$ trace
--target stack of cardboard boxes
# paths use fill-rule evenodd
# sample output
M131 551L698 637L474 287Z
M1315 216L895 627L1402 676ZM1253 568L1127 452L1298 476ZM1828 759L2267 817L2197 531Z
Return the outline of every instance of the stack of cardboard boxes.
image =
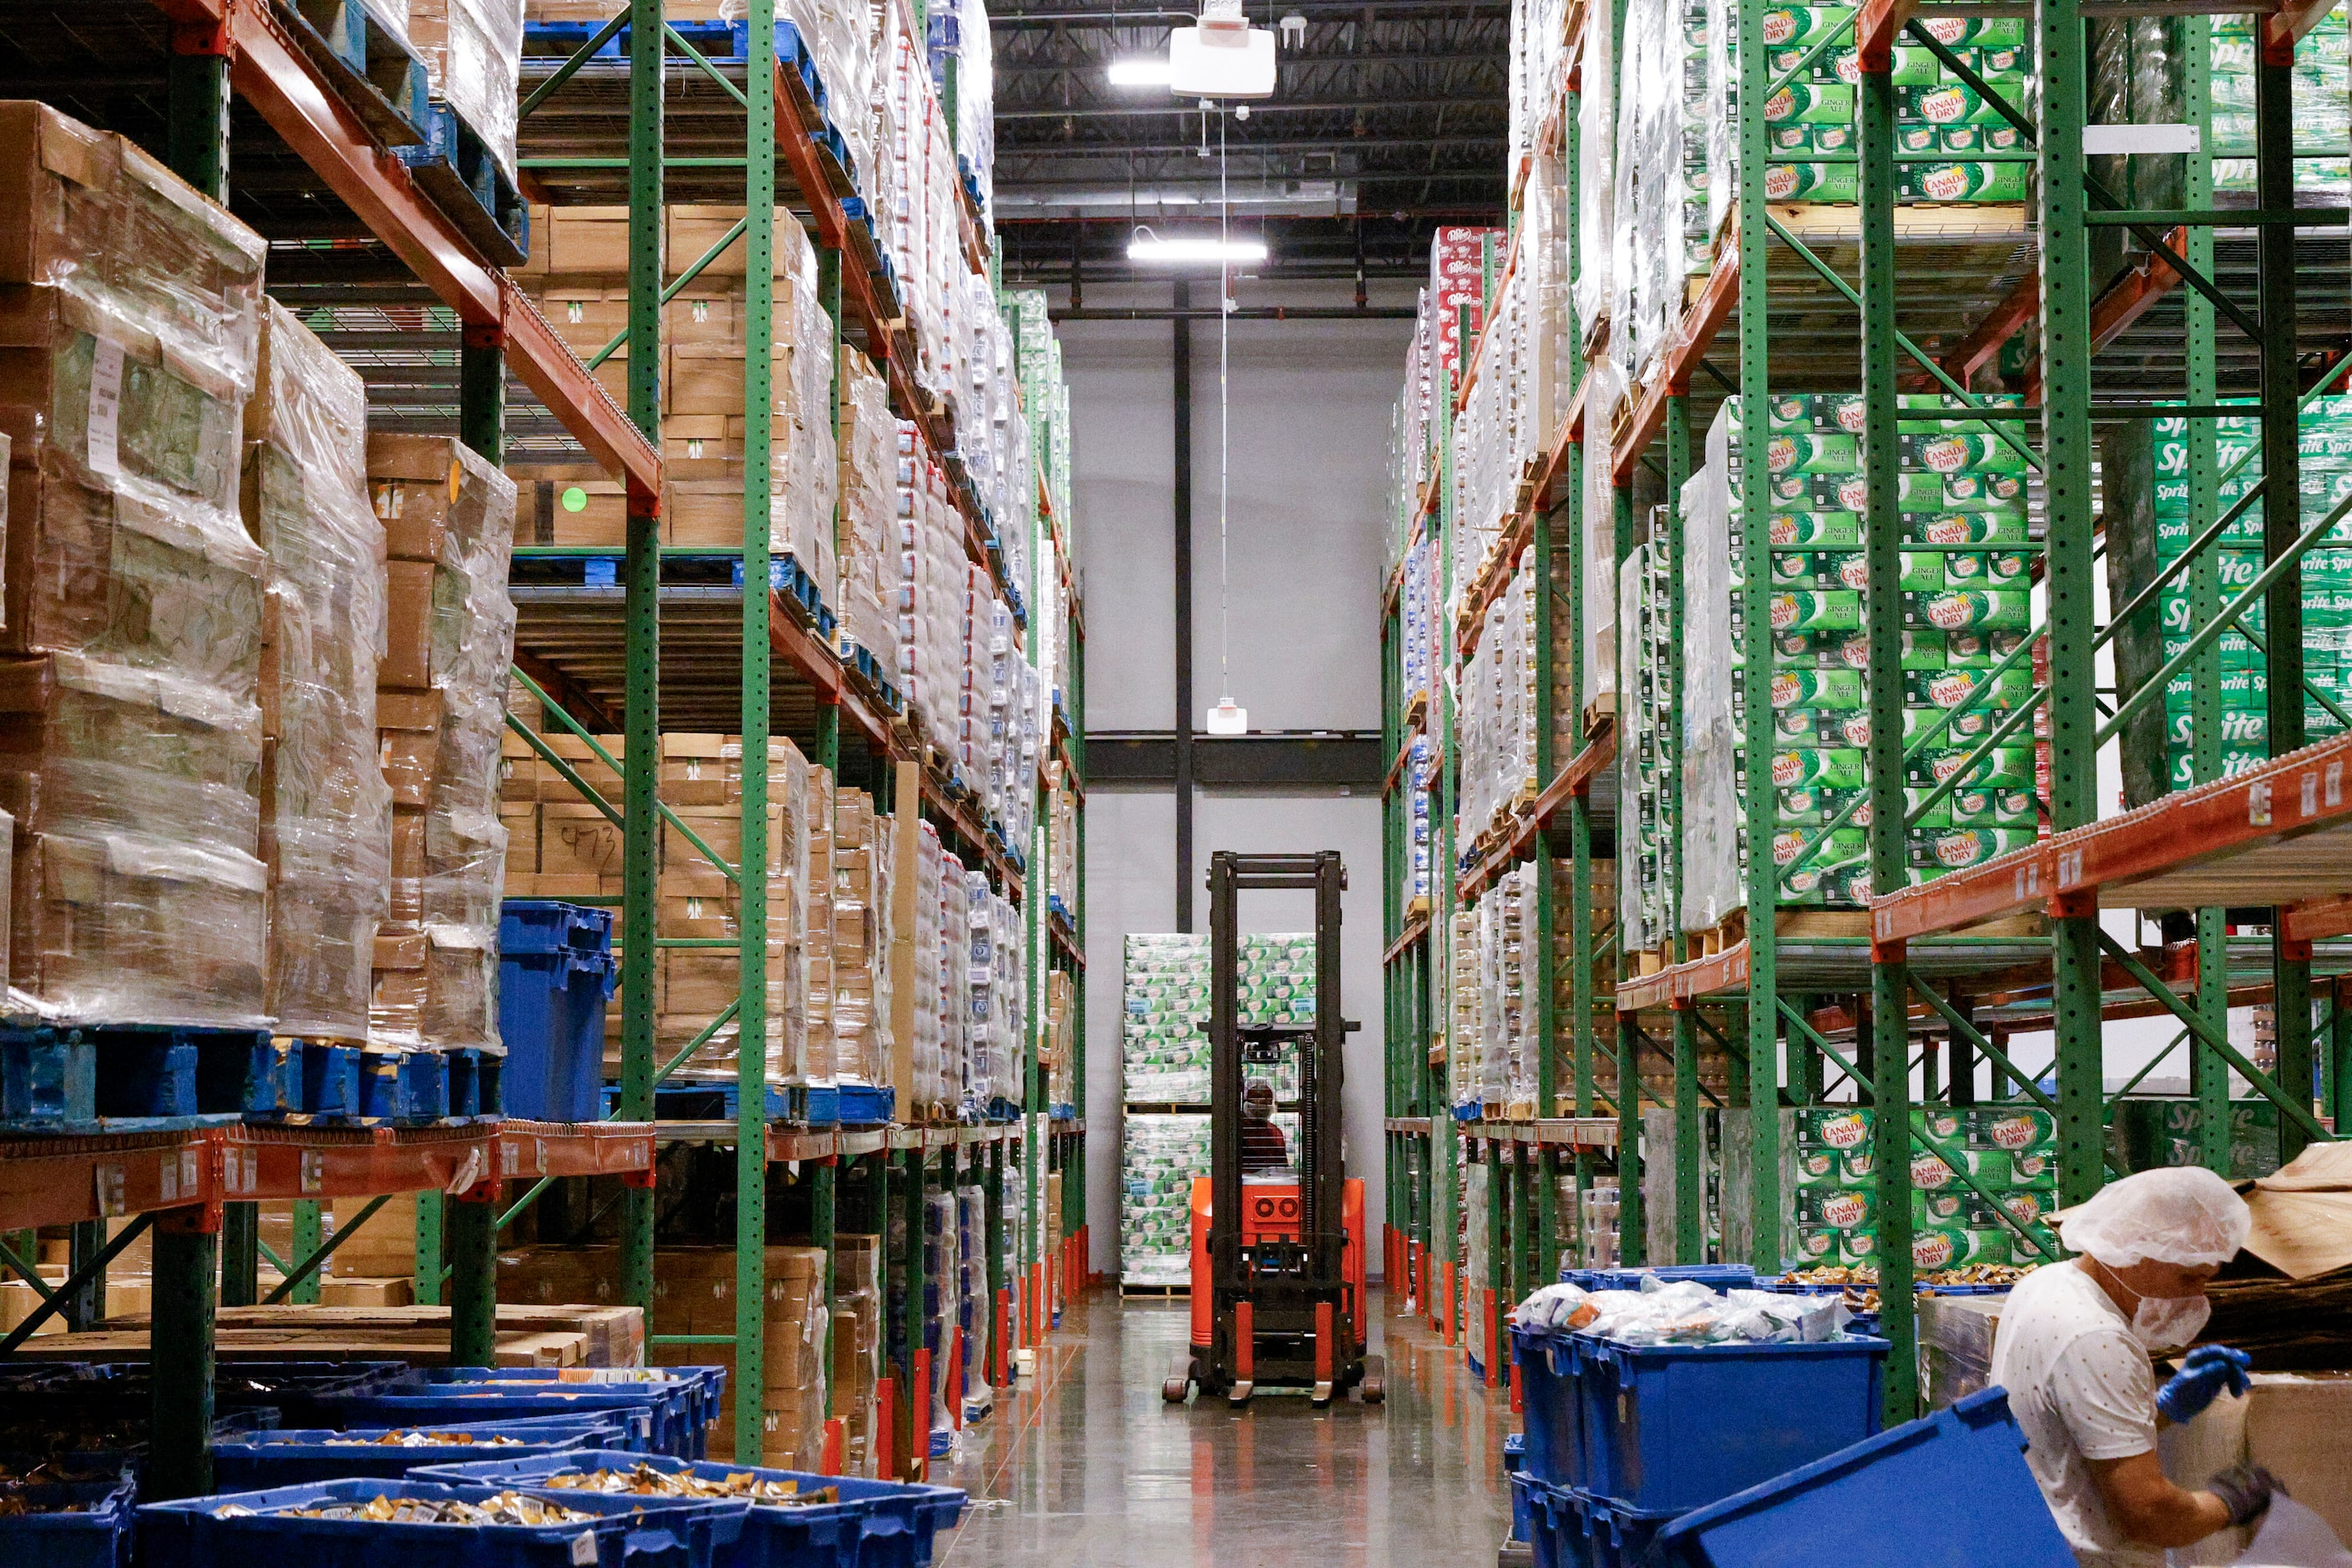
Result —
M506 590L516 491L511 481L472 449L446 437L376 435L368 441L368 466L374 509L385 530L388 582L385 653L378 670L377 720L383 769L393 797L391 908L376 942L370 1033L373 1044L402 1049L497 1047L498 936L507 846L499 815L503 735L516 613Z
M831 1411L844 1425L843 1473L876 1477L879 1468L874 1443L876 1384L880 1374L882 1313L879 1237L836 1233L834 1268L833 1360L830 1385Z
M826 1416L826 1371L834 1351L823 1287L825 1253L819 1247L771 1246L765 1249L761 1385L755 1395L761 1401L764 1463L784 1468L813 1470L818 1466ZM732 1247L666 1248L656 1256L653 1333L732 1334L737 1331L738 1256ZM718 1422L709 1434L711 1458L732 1458L735 1403L746 1395L734 1374L731 1345L655 1346L651 1358L656 1365L717 1364L730 1369Z
M747 245L738 237L663 308L664 543L716 550L740 549L744 527ZM775 222L768 479L772 549L793 557L830 604L835 604L834 521L838 477L832 415L834 330L818 293L815 256L797 218L780 208ZM532 258L516 275L555 331L585 360L626 329L628 238L625 207L532 208ZM627 537L623 488L593 468L534 468L522 476L535 484L531 504L521 509L517 542L621 546ZM666 251L678 269L698 260L744 216L741 208L677 205L666 209ZM595 372L616 399L626 398L628 351L625 342Z
M5 626L0 628L0 805L15 816L12 983L68 1018L253 1027L264 1019L266 870L259 858L260 661L265 555L238 518L239 429L257 372L264 243L133 145L29 102L0 105L0 422L10 458Z
M385 531L368 504L364 384L312 333L274 300L267 306L257 391L247 405L242 499L247 529L268 554L259 694L263 735L261 858L269 868L269 912L266 1005L279 1035L352 1041L366 1039L375 934L388 910L392 798L378 751L376 683L386 615Z

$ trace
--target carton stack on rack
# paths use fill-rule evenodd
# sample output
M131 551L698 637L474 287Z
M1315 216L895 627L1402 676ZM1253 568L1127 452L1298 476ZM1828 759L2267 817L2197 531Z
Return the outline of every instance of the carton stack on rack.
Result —
M833 1356L829 1384L832 1415L844 1420L844 1473L871 1478L876 1475L874 1395L879 1373L883 1305L879 1272L879 1237L870 1235L836 1234L834 1264Z
M2302 558L2305 676L2307 684L2344 707L2352 661L2352 526L2339 525L2332 536ZM2264 605L2259 598L2244 611L2242 626L2220 634L2221 776L2232 775L2266 759L2268 685L2265 657L2246 632L2264 637ZM2299 417L2298 461L2305 523L2315 521L2352 492L2352 397L2329 395L2313 398ZM2169 418L2156 425L2154 510L2157 564L2168 567L2201 529L2187 506L2188 434L2183 421ZM2263 504L2257 499L2222 534L2212 551L2224 603L2250 585L2263 567ZM2261 483L2260 421L2248 417L2212 420L2217 475L2247 461L2218 491L2218 505L2226 509ZM2165 693L2166 773L2170 789L2187 788L2194 782L2193 673L2185 671L2169 681ZM2168 659L2184 648L2198 623L2187 572L2159 591L2163 657ZM2314 742L2341 730L2336 718L2307 689L2304 703L2306 737Z
M1867 687L1859 396L1777 394L1760 453L1769 471L1771 567L1769 650L1775 746L1769 764L1777 807L1773 853L1783 872L1781 903L1864 907L1871 890L1864 830L1848 809L1866 787ZM2017 650L2031 622L2030 586L2036 552L2024 458L1995 423L1952 416L1958 402L1942 395L1905 395L1901 444L1904 728L1914 801L1943 783L2003 714L2031 700L2033 671L2022 659L1995 679L1992 668ZM1757 456L1742 442L1741 408L1728 399L1707 437L1708 464L1685 489L1685 604L1693 632L1685 650L1682 930L1716 927L1744 901L1744 688L1738 672L1762 645L1741 624L1740 568L1750 521L1738 511L1741 465ZM1916 883L2031 843L2037 831L2033 744L2022 734L1983 757L1906 833L1909 879ZM1843 812L1847 820L1809 854L1798 856ZM2006 408L2017 400L1996 394L1984 401ZM1727 604L1722 618L1700 609Z
M1055 1107L1074 1106L1075 1093L1076 984L1067 971L1055 970L1047 973L1045 994L1046 1030L1041 1048L1041 1063L1047 1074L1049 1104Z
M899 422L890 416L887 385L858 353L844 353L840 391L840 479L838 637L845 658L859 649L871 657L883 679L897 684L902 661L900 602L903 571L898 477Z
M743 534L747 243L738 237L663 307L664 543L723 552L741 549ZM797 218L779 208L774 226L770 490L772 548L794 559L830 606L836 602L834 516L839 477L832 416L835 331L818 293L815 256ZM533 208L531 259L515 276L543 316L583 359L594 355L626 327L628 238L625 207ZM518 543L620 547L626 539L623 488L593 468L533 467L518 474L539 487ZM700 258L744 216L741 208L675 205L666 210L667 251L681 268ZM597 377L617 399L626 396L626 342L598 366Z
M1914 1127L1965 1162L1977 1184L1998 1197L2011 1225L1944 1160L1915 1142L1911 1170L1914 1264L1920 1271L2039 1260L2041 1255L2018 1237L2017 1226L2058 1256L2046 1216L2055 1205L2056 1141L2054 1119L2032 1106L1923 1107L1911 1111ZM1874 1110L1853 1105L1817 1105L1793 1110L1793 1137L1784 1141L1782 1180L1791 1203L1781 1251L1792 1267L1861 1266L1876 1264L1876 1194L1873 1148Z
M769 1246L765 1250L762 1347L763 1385L753 1394L729 1376L717 1422L709 1429L710 1458L732 1458L735 1402L757 1396L761 1406L763 1463L778 1468L807 1471L817 1468L827 1410L827 1373L834 1344L824 1298L825 1251L814 1247ZM652 1334L734 1335L737 1328L738 1256L732 1247L666 1247L656 1255ZM734 1371L732 1344L654 1345L647 1359L656 1365L719 1364Z
M446 103L476 135L510 182L517 174L518 85L522 40L522 13L511 0L406 0L408 38L425 61L433 98Z
M268 555L260 689L263 737L261 857L269 868L269 929L266 1005L280 1035L354 1042L366 1040L376 931L388 909L393 804L377 746L377 656L385 626L385 531L368 503L364 384L290 313L272 301L266 310L258 385L246 410L243 501L247 527Z
M2352 184L2352 96L2348 96L2347 9L2341 2L2321 16L2295 45L2293 120L2296 189L2341 195ZM2216 190L2252 193L2254 188L2256 24L2247 16L2216 16L2210 23L2211 152L2216 154L2214 175Z
M890 1037L893 976L888 967L892 818L877 816L872 797L858 790L837 790L833 798L831 921L825 957L835 1077L839 1082L879 1086L892 1083ZM904 984L918 984L910 973Z
M498 1047L499 925L507 854L506 831L499 819L503 733L516 615L507 587L515 493L512 481L462 443L444 438L378 434L368 440L367 467L375 514L383 526L388 564L386 652L376 671L380 753L393 799L391 906L376 943L368 1034L372 1045L396 1049Z
M772 1086L829 1080L825 1066L812 1059L806 1026L809 797L813 770L788 739L771 738L768 765L767 855L763 872L743 864L740 744L726 745L732 737L665 736L662 791L667 803L691 786L677 774L713 773L702 793L719 796L713 804L677 805L663 825L656 892L659 937L733 940L741 936L740 886L693 842L696 837L740 878L763 874L766 892L766 1005L763 1080ZM666 948L656 957L656 1055L665 1064L705 1030L740 994L740 952L723 948ZM671 1081L738 1080L740 1039L739 1020L730 1019L673 1074ZM712 750L733 751L733 757L709 757Z
M0 163L17 198L0 220L0 279L7 343L0 361L0 426L9 458L5 627L0 627L0 802L14 817L12 984L70 1020L256 1027L265 1019L265 871L257 805L263 749L258 695L266 556L238 519L239 425L256 377L264 247L258 237L133 146L34 103L0 103Z

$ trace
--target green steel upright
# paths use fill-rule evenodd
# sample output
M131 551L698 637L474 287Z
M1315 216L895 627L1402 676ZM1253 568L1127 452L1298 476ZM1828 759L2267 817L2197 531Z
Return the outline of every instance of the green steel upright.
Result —
M771 702L772 489L766 482L749 482L743 495L740 710L741 765L736 1190L735 1460L757 1465L763 1452L761 1393L763 1389L767 1160L765 1089L768 800L767 760L772 731ZM771 474L773 395L775 235L778 209L776 70L758 68L746 72L746 355L744 370L744 474L763 477ZM745 20L749 37L764 59L773 36L776 0L748 0Z
M1906 887L1902 576L1897 371L1895 203L1895 94L1889 60L1864 48L1858 86L1862 296L1861 372L1864 423L1863 455L1866 513L1864 529L1867 587L1864 595L1870 722L1866 773L1870 808L1867 841L1872 888L1880 896ZM1918 1395L1914 1312L1910 1194L1910 1059L1905 952L1900 943L1873 946L1869 1017L1869 1089L1873 1105L1881 1333L1892 1342L1883 1384L1885 1422L1891 1426L1916 1417Z
M2084 826L2096 816L2095 573L2094 549L2095 449L2091 437L2091 330L2083 131L2086 119L2086 49L2078 0L2037 0L2032 25L2042 96L2035 216L2040 236L2044 508L2049 678L2050 821L2057 832ZM2053 921L2054 1060L2058 1106L2060 1204L2086 1200L2104 1182L2101 966L2096 910L2069 899L2062 887Z
M1751 1263L1760 1274L1780 1272L1781 1198L1779 1164L1780 1033L1776 910L1780 899L1779 868L1773 856L1748 855L1742 900L1747 913L1750 1004L1745 1010L1749 1091ZM1769 232L1766 219L1768 136L1766 104L1770 79L1761 7L1744 5L1738 16L1739 190L1738 205L1738 387L1746 452L1760 452L1769 427L1769 370L1768 308ZM1742 795L1742 834L1748 846L1771 844L1778 822L1774 792L1760 786L1760 762L1773 748L1769 660L1750 655L1742 666L1742 748L1752 784ZM1750 459L1740 468L1741 613L1747 637L1757 640L1769 626L1770 531L1758 523L1771 509L1768 465Z
M1674 1087L1674 1247L1675 1263L1695 1264L1706 1261L1705 1138L1700 1106L1697 1030L1695 1009L1688 998L1675 998L1670 1009ZM1661 749L1663 837L1662 877L1670 963L1688 960L1691 945L1683 925L1682 904L1685 883L1684 673L1680 636L1665 639L1666 742ZM1665 440L1666 500L1664 507L1668 625L1678 627L1685 623L1684 487L1692 475L1688 390L1679 387L1666 398Z
M2183 198L2189 210L2210 210L2213 202L2210 44L2211 20L2200 16L2181 17L2183 116L2200 133L2197 150L2184 156ZM2195 783L2204 784L2223 776L2222 660L2218 640L2205 647L2191 666L2192 702L2191 761ZM2189 1047L2190 1086L2199 1108L2199 1161L2218 1173L2229 1173L2229 1068L2217 1054L2192 1041ZM2195 911L2198 1014L2216 1032L2227 1029L2228 954L2225 910L2205 907ZM2182 290L2187 402L2210 406L2218 401L2217 311L2200 289ZM2220 514L2220 479L2213 425L2204 418L2184 419L2189 507L2192 531ZM2210 549L2198 552L2188 571L2192 624L2201 627L2220 617L2223 594L2216 555ZM2184 258L2207 277L2213 275L2214 230L2200 224L2187 230Z
M660 520L656 498L632 496L628 507L624 572L625 690L623 776L623 900L620 920L621 1078L618 1113L623 1121L653 1120L656 1061L660 654ZM664 0L633 0L629 53L629 152L627 415L657 451L661 444L661 301L666 267L663 162L665 99ZM655 1194L651 1187L630 1187L623 1193L620 1226L620 1297L652 1317L655 1290Z
M2258 319L2261 329L2261 445L2264 480L2263 551L2265 567L2283 559L2295 558L2274 580L2263 601L2269 755L2278 758L2303 747L2305 738L2303 565L2297 555L2303 528L2299 429L2301 393L2297 352L2296 226L2269 221L2257 230ZM2273 215L2294 209L2294 41L2273 37L2268 17L2257 16L2255 64L2256 205ZM2285 908L2273 913L2273 975L2275 1039L2273 1078L2303 1104L2309 1105L2314 1079L2310 943L2289 939L2283 928ZM2279 1118L2279 1158L2283 1163L2301 1152L2309 1138L2294 1118Z

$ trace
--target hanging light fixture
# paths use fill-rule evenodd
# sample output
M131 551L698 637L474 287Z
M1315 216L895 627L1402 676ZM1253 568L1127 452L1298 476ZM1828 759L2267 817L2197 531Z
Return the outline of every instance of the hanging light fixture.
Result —
M1147 226L1138 226L1131 237L1127 257L1139 263L1244 265L1265 261L1269 251L1262 239L1231 239L1223 235L1159 237Z

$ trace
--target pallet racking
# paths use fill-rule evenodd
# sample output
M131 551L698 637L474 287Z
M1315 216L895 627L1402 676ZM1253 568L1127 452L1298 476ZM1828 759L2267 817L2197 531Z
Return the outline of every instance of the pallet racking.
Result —
M2054 1118L2058 1202L2080 1201L2109 1177L2109 1096L2102 1026L2160 1011L2182 1026L2206 1164L2225 1168L2231 1073L2276 1109L2281 1159L2341 1125L2352 1066L2335 938L2346 931L2341 735L2305 747L2301 558L2333 540L2342 504L2297 504L2297 413L2340 379L2346 361L2335 301L2299 268L2339 247L2346 210L2295 198L2291 109L2294 47L2330 10L2323 2L2241 7L2254 38L2252 202L2216 199L2211 16L2156 5L2038 0L2030 8L1864 0L1812 46L1771 53L1759 8L1740 7L1731 96L1738 110L1737 197L1668 339L1607 429L1596 419L1573 457L1554 447L1544 474L1605 463L1620 564L1636 546L1636 492L1649 504L1681 616L1683 496L1694 437L1725 392L1756 410L1780 389L1860 393L1869 781L1847 813L1867 824L1868 916L1807 931L1780 917L1710 933L1672 930L1648 954L1614 951L1578 910L1568 951L1576 996L1598 996L1612 971L1619 1083L1653 1050L1675 1070L1650 1148L1630 1094L1617 1104L1624 1260L1663 1231L1678 1263L1707 1256L1698 1054L1711 1037L1731 1068L1721 1120L1745 1121L1745 1173L1724 1172L1721 1244L1770 1274L1783 1268L1779 1147L1786 1107L1822 1101L1833 1067L1877 1112L1873 1131L1889 1422L1916 1414L1911 1206L1914 1156L1937 1150L1909 1114L1922 1104L1969 1105L1989 1063L1995 1099ZM2032 693L1980 721L1952 781L2026 725L2043 757L2038 839L2007 854L1915 882L1903 835L1939 791L1905 788L1931 740L1904 731L1897 437L1923 426L1906 386L1949 395L1937 422L2030 441L2041 506L2040 614L2008 664L2035 667ZM1444 1115L1432 986L1444 972L1444 924L1397 899L1391 901L1392 1161L1403 1167L1391 1256L1453 1330L1454 1140L1423 1131ZM2178 205L2115 195L2084 148L2094 109L2085 22L2162 27L2181 58L2179 111L2195 148L2169 164ZM2024 202L1973 208L1908 204L1898 174L1925 156L1897 148L1895 51L1930 57L1992 109L2032 171ZM2167 564L2119 578L2094 487L2095 427L2112 437L2107 498L2120 494L2131 436L2160 418L2179 422L2191 539ZM2101 813L2101 753L2179 677L2194 689L2190 789L2143 791L2131 811ZM1853 150L1791 156L1769 142L1767 102L1832 47L1854 53ZM2251 607L2266 611L2269 759L2223 777L2220 640ZM2228 506L2214 420L2258 421L2264 459L2261 571L2225 596L2214 546L2253 500L2250 485ZM1968 73L1933 27L2019 16L2040 72L2039 101L2021 109ZM2105 701L2108 644L2185 574L2192 616ZM1768 625L1772 566L1764 464L1740 469L1744 624ZM1745 908L1783 905L1773 791L1754 788L1741 803ZM1679 668L1668 665L1660 808L1668 889L1684 870ZM1767 195L1767 165L1810 162L1855 166L1856 199L1847 206L1789 205ZM1583 78L1585 11L1572 6L1544 133L1573 149L1579 93L1619 89ZM1525 1258L1551 1231L1538 1194L1496 1215L1500 1300L1535 1278ZM1555 1110L1554 1058L1566 1058L1588 1110L1591 1018L1542 1019L1543 1111ZM1585 487L1545 480L1528 531L1540 583L1548 531L1584 539ZM2275 1066L2265 1073L2228 1041L2225 1010L2260 1001L2275 1008ZM1406 510L1406 533L1450 531L1450 440ZM1770 664L1751 657L1742 670L1746 754L1773 747ZM1549 789L1496 854L1547 856L1564 800ZM1434 908L1448 910L1486 868L1456 877L1449 809L1433 833ZM1989 407L1974 390L2007 344L2028 408ZM2146 951L2100 924L2103 908L2161 914L2164 943ZM1410 742L1416 710L1391 658L1390 744ZM2051 1067L2025 1068L2006 1049L2012 1034L2052 1030ZM1673 1194L1672 1219L1653 1231L1640 1205L1643 1154L1653 1190ZM1451 752L1449 704L1441 693L1423 731ZM1547 939L1539 992L1549 1015L1555 979ZM1839 822L1790 847L1802 864ZM2326 1001L2326 1052L2315 1048L2314 1001ZM1572 840L1595 824L1572 809Z
M577 735L568 706L625 714L623 952L625 1078L615 1121L564 1126L493 1121L429 1129L203 1128L125 1137L0 1139L0 1232L74 1224L74 1276L52 1292L9 1249L0 1258L79 1327L95 1316L107 1261L126 1243L104 1221L131 1215L155 1230L156 1445L146 1489L159 1499L208 1490L213 1309L256 1298L258 1202L293 1200L296 1246L278 1297L316 1295L316 1270L393 1194L417 1193L417 1300L451 1305L453 1361L492 1359L498 1234L561 1177L620 1176L625 1187L621 1299L650 1310L653 1292L651 1179L660 1146L687 1140L737 1147L738 1231L751 1279L733 1336L737 1376L759 1386L764 1199L772 1167L810 1168L814 1239L832 1248L839 1173L855 1165L875 1231L897 1195L911 1222L909 1343L920 1346L922 1196L968 1168L990 1191L990 1286L1001 1320L986 1348L989 1378L1010 1383L1014 1312L1024 1345L1050 1326L1040 1295L1084 1258L1083 1184L1058 1237L1043 1236L1046 1166L1083 1164L1084 1125L1071 1104L1050 1105L1037 1064L1045 971L1082 965L1086 913L1078 888L1057 889L1066 914L1049 918L1043 896L1024 903L1030 983L1023 1037L1024 1097L1017 1120L983 1125L841 1126L771 1120L757 1053L746 1053L737 1120L724 1125L653 1121L654 848L661 820L654 764L663 702L732 711L753 756L787 726L839 773L845 716L862 777L887 792L903 821L923 814L1018 901L1026 868L1041 888L1052 842L1043 813L1030 843L1003 844L919 753L876 689L782 594L669 587L660 570L660 213L669 168L728 166L750 210L742 228L763 257L779 212L809 226L822 249L836 357L848 332L888 372L894 399L937 453L953 450L953 421L912 382L902 315L857 237L808 82L784 60L772 0L755 0L747 33L766 45L722 69L664 26L660 0L641 0L537 84L522 103L524 151L532 152L533 115L570 79L619 89L619 100L564 126L617 154L580 163L614 171L632 213L629 406L618 405L494 260L495 236L383 148L384 99L316 47L315 8L205 0L125 1L100 17L10 17L7 42L58 76L27 75L24 91L82 110L112 105L196 187L256 216L273 242L336 236L324 258L279 244L298 291L429 289L424 331L326 333L348 353L433 356L457 327L455 397L460 438L495 461L506 455L509 372L625 495L630 531L617 592L524 589L516 675ZM1051 604L1039 573L1057 573L1068 611L1051 752L1037 783L1070 780L1083 860L1083 626L1065 519L1040 476L1039 530L1027 582L1012 583L967 489L967 547L1019 604ZM715 105L738 126L711 133L743 149L733 158L668 158L664 133L672 113L707 116ZM742 582L774 582L765 486L746 494ZM110 98L75 69L101 57L116 83L151 77L157 98ZM994 1201L1009 1170L1024 1179L1026 1224L1007 1238ZM764 266L751 269L755 342L773 342L772 284ZM765 833L764 777L744 779L745 858ZM898 1474L919 1474L925 1456L906 1447L921 1406L909 1394L897 1418ZM320 1205L339 1195L376 1199L329 1241ZM738 1413L736 1454L755 1463L761 1448L757 1399ZM766 994L752 983L729 1012L757 1040ZM720 669L705 654L713 620L743 651ZM752 355L746 406L768 405L766 355ZM761 941L757 879L744 884L749 952ZM962 217L966 258L982 262L986 231L970 210ZM907 1391L929 1374L919 1350L896 1381ZM593 58L631 22L625 60ZM347 243L390 253L389 270L370 256L333 257ZM533 1184L507 1207L506 1183ZM666 89L692 84L673 110Z

